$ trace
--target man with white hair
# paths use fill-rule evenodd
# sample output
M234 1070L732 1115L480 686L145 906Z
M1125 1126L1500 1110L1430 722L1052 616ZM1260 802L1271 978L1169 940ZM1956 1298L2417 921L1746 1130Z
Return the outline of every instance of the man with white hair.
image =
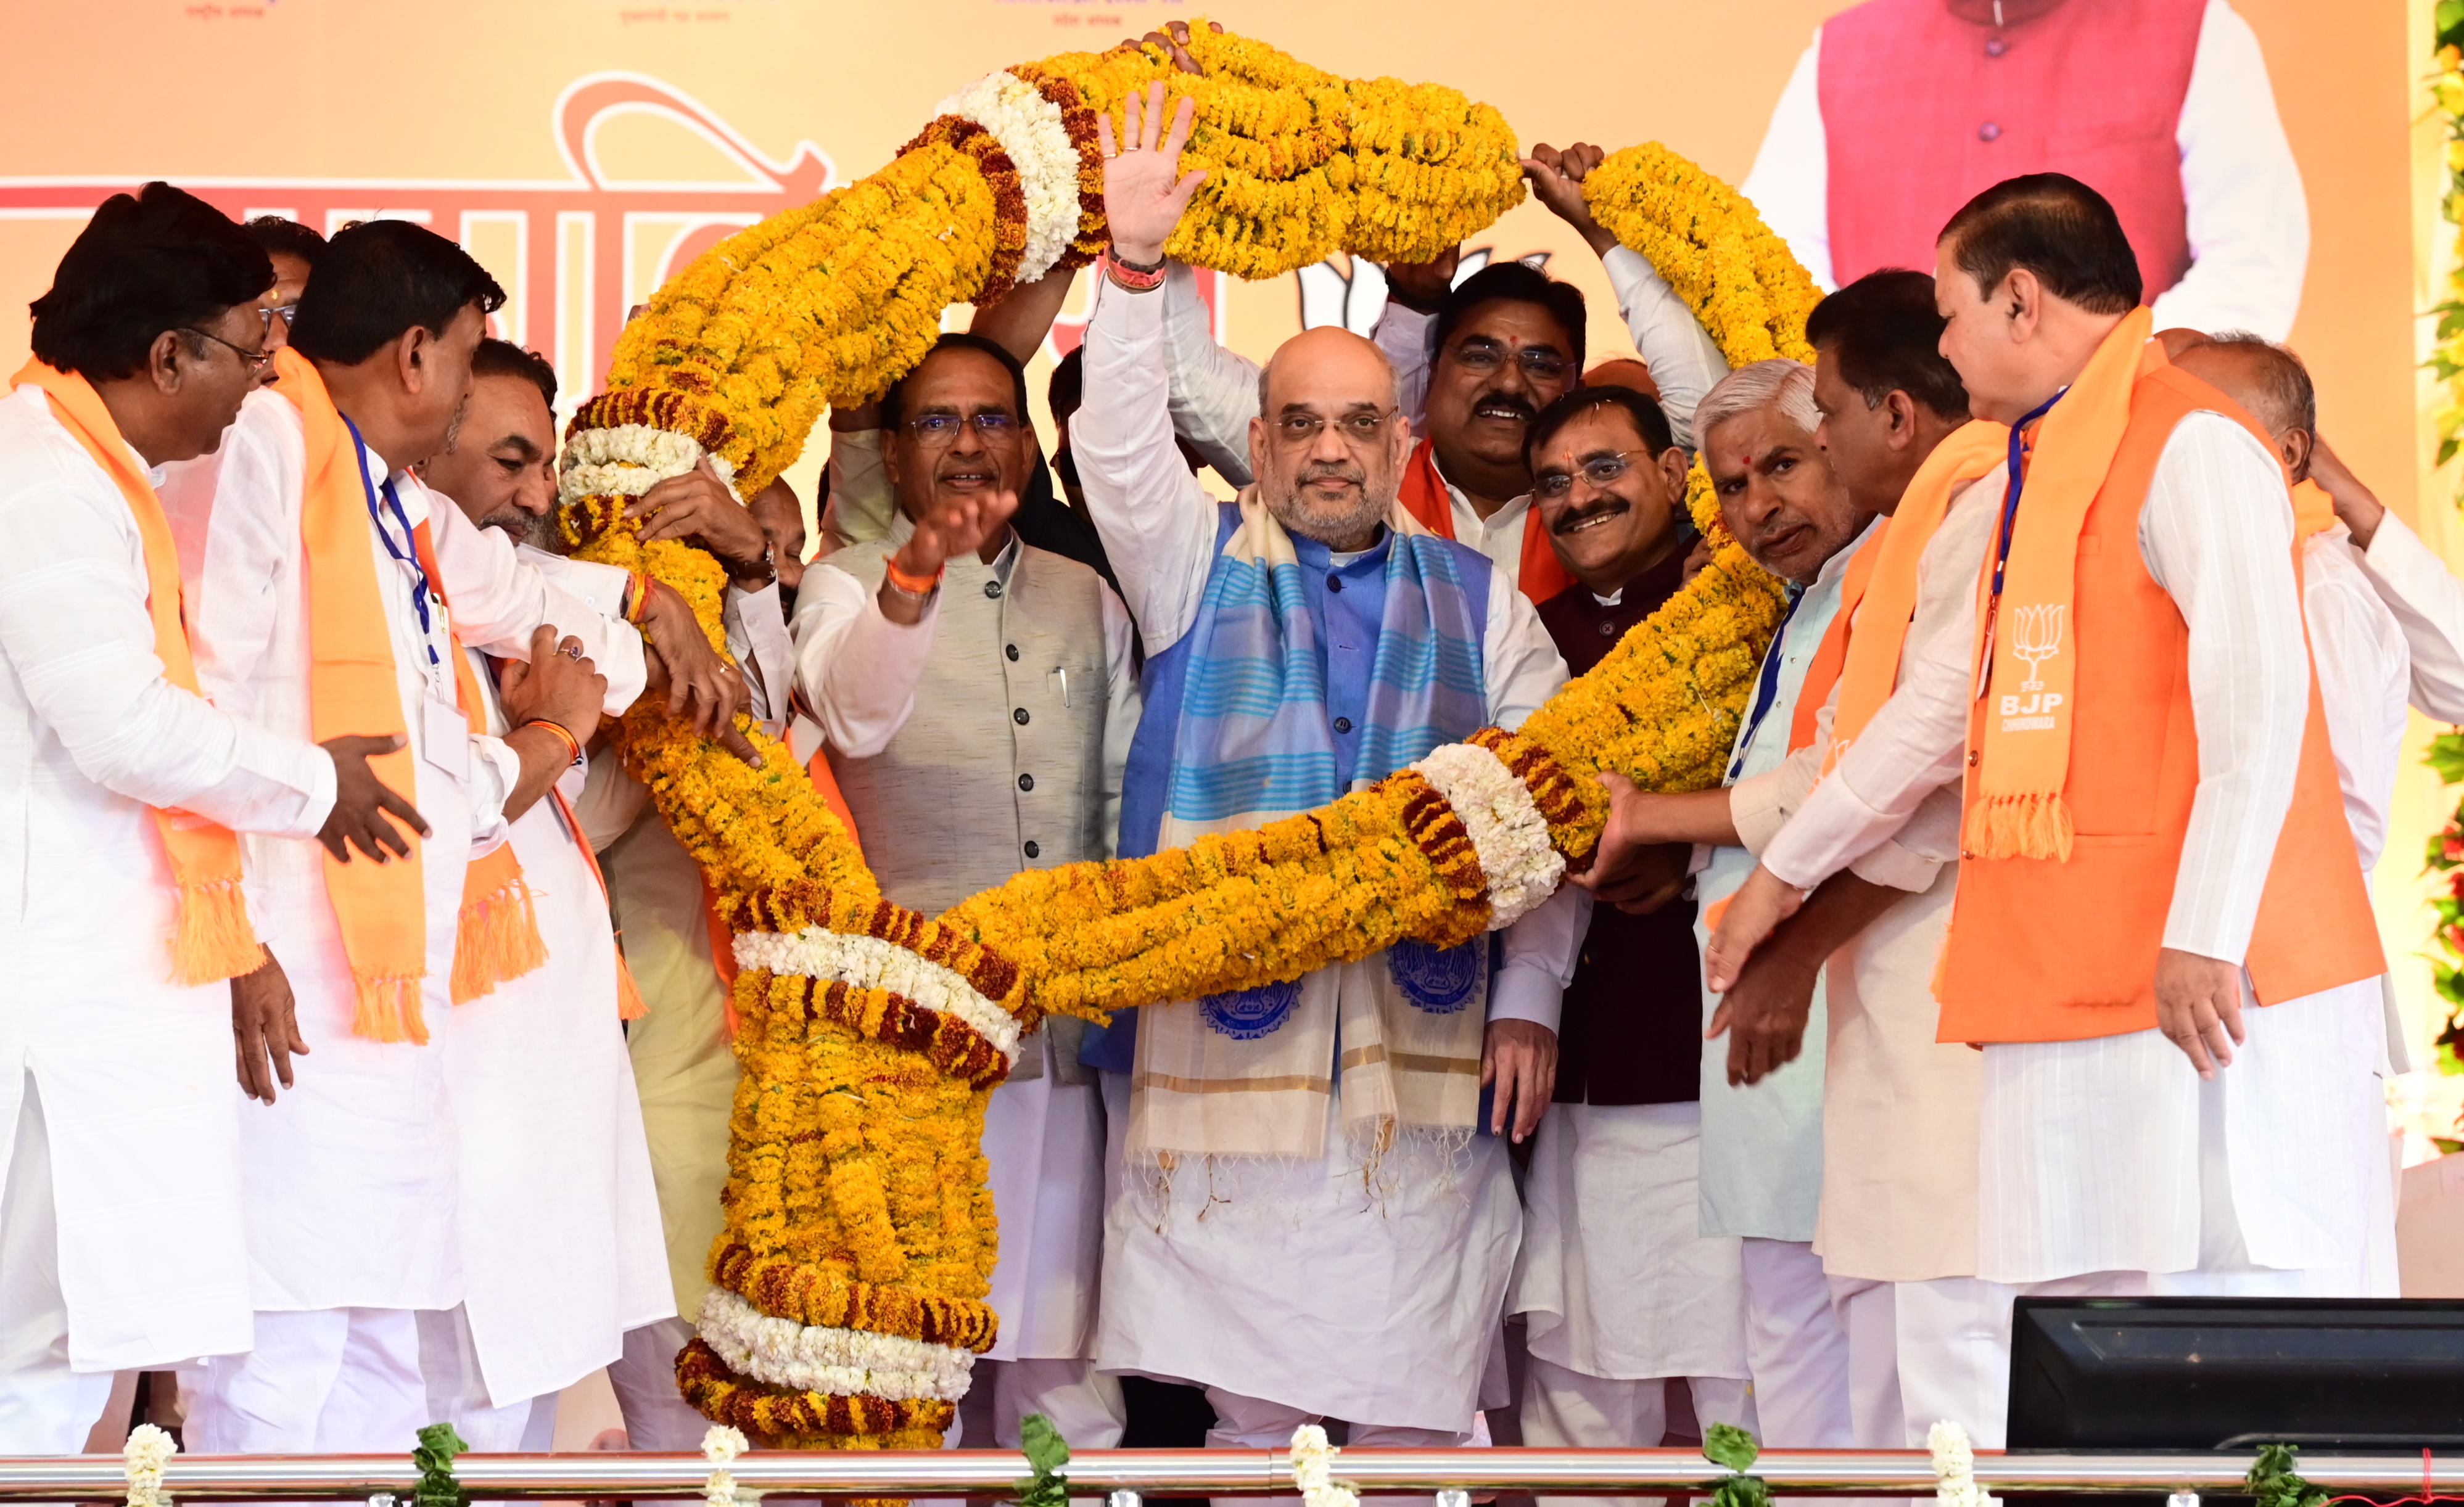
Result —
M1487 936L1449 950L1412 943L1291 980L1139 1012L1122 1192L1109 1212L1099 1366L1202 1385L1218 1416L1211 1446L1283 1449L1297 1425L1328 1415L1349 1420L1353 1444L1423 1447L1465 1443L1521 1222L1502 1135L1529 1136L1551 1095L1559 997L1573 967L1582 897L1562 892L1504 930L1496 966ZM1145 703L1125 775L1119 853L1134 857L1323 805L1492 724L1514 728L1563 683L1563 664L1530 604L1491 558L1418 525L1397 496L1412 438L1388 360L1369 340L1336 328L1310 330L1286 343L1262 374L1263 410L1248 430L1257 483L1220 508L1203 498L1175 445L1168 395L1162 249L1202 174L1178 175L1188 105L1162 144L1161 86L1126 106L1126 149L1115 156L1104 124L1112 260L1085 340L1085 398L1070 437L1087 501L1146 644Z
M1844 1448L1852 1445L1848 1348L1813 1240L1822 1172L1821 1103L1826 1028L1822 991L1817 987L1802 1018L1737 1019L1727 998L1706 994L1707 1034L1729 1044L1703 1057L1701 1183L1702 1234L1742 1239L1747 1318L1747 1359L1765 1444L1783 1448ZM1814 368L1795 361L1770 359L1736 369L1710 390L1695 412L1695 430L1727 526L1756 561L1787 582L1789 610L1757 673L1722 788L1668 804L1683 816L1656 837L1697 841L1710 850L1696 882L1700 916L1711 914L1753 868L1754 855L1741 843L1738 811L1775 795L1778 781L1763 779L1785 760L1815 652L1840 604L1848 563L1875 519L1837 480L1818 442ZM1604 902L1647 905L1669 887L1664 873L1597 870L1580 880ZM1621 775L1606 775L1614 792L1629 790ZM1697 919L1698 946L1708 936L1705 920ZM1818 706L1828 687L1810 691Z

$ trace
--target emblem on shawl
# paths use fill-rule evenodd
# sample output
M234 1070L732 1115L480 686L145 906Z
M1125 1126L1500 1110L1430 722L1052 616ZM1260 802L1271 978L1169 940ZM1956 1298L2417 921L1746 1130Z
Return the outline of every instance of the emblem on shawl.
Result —
M1209 1028L1235 1039L1256 1039L1272 1034L1287 1020L1299 997L1301 983L1295 979L1204 996L1198 1004L1202 1017Z
M1487 937L1482 936L1447 949L1411 938L1400 940L1388 950L1387 962L1391 976L1413 1006L1432 1014L1453 1014L1464 1008L1478 983L1487 949Z
M2031 677L2019 686L2021 692L2042 690L2041 664L2058 655L2063 636L2066 603L2054 603L2017 607L2014 614L2012 652L2013 658L2027 662Z

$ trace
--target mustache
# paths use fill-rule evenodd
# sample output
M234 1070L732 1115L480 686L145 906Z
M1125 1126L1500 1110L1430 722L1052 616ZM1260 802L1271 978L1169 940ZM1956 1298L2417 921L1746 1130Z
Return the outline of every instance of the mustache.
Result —
M1358 466L1348 463L1314 461L1304 465L1295 479L1295 487L1305 487L1319 481L1339 481L1365 488L1366 479L1365 470Z
M1476 395L1471 406L1476 413L1481 407L1493 406L1510 408L1518 419L1528 422L1536 417L1537 409L1528 399L1519 394L1497 390L1488 390Z
M1574 528L1603 514L1620 513L1629 511L1630 505L1622 498L1610 494L1578 511L1569 511L1561 515L1551 532L1560 535L1572 532Z

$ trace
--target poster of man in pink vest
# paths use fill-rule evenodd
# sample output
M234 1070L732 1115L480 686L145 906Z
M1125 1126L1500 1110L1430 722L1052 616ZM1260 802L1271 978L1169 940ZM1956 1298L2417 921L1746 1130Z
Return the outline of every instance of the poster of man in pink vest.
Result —
M1744 190L1826 290L1882 267L1930 268L1935 235L1952 212L1982 188L2015 175L2056 169L2088 182L2114 205L2138 256L2157 326L2250 331L2282 340L2294 322L2310 248L2306 199L2255 33L2226 0L1867 0L1828 19L1804 52L1776 105Z

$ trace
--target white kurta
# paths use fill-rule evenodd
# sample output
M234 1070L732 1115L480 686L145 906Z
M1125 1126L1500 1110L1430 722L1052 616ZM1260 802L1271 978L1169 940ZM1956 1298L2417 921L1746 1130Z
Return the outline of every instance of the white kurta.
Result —
M0 1003L0 1185L6 1182L27 1081L38 1083L53 1174L69 1363L79 1371L110 1371L248 1349L252 1331L240 1189L239 1122L227 987L182 988L169 983L176 892L150 806L185 808L236 829L312 839L334 802L333 763L305 740L265 731L167 683L155 652L142 544L128 502L29 385L0 400L0 953L10 976Z
M1131 1188L1108 1214L1098 1367L1172 1377L1363 1424L1468 1432L1522 1219L1502 1142L1484 1135L1448 1153L1419 1135L1402 1137L1375 1178L1366 1175L1341 1129L1339 1092L1331 1093L1325 1156L1314 1165L1184 1157L1163 1187ZM1092 514L1151 655L1164 653L1195 622L1215 557L1216 519L1177 453L1167 404L1162 298L1102 289L1086 343L1087 402L1072 421L1072 444ZM1504 931L1488 1018L1524 1018L1554 1030L1562 989L1571 977L1585 912L1570 887ZM1511 729L1563 684L1564 666L1529 602L1500 573L1489 583L1483 666L1491 721Z
M641 1108L617 1009L616 950L607 897L553 797L542 797L510 824L510 840L533 895L547 965L455 1009L455 1029L445 1044L446 1071L460 1147L460 1223L467 1319L488 1397L497 1407L556 1391L619 1358L624 1331L674 1314ZM494 734L509 732L485 661L473 653ZM568 799L582 788L583 767L577 764L559 781Z
M1979 1277L2015 1284L2107 1271L2178 1272L2241 1263L2271 1269L2359 1266L2367 1224L2364 1101L2375 1102L2380 984L2374 979L2244 1014L2251 1038L2212 1083L2202 1084L2179 1051L2153 1030L2084 1041L1991 1043L1984 1052ZM2308 671L2292 568L2292 515L2278 463L2238 425L2215 415L2191 414L2167 439L2140 518L2139 544L2149 574L2174 597L2189 628L2189 670L2201 772L2164 938L2166 946L2225 960L2244 957L2276 839L2290 801L2306 711ZM1903 823L1927 793L1960 775L1972 687L1969 645L1951 643L1909 667L1898 690L1764 855L1774 875L1801 887L1815 884Z
M2292 326L2306 268L2309 225L2300 176L2278 115L2262 51L2248 22L2224 0L2208 0L2176 131L2192 268L2169 290L2152 290L2156 328L2186 326L2212 332L2246 328L2281 340ZM1782 92L1742 191L1824 289L1834 288L1828 222L1828 141L1819 100L1819 31Z
M1838 1278L1907 1282L1973 1274L1976 1245L1978 1055L1965 1045L1938 1042L1939 1007L1930 985L1955 896L1962 792L1956 781L1931 793L1898 837L1851 865L1861 878L1910 892L1836 953L1823 971L1829 1029L1821 1107L1825 1154L1815 1244L1828 1273ZM1955 495L1920 559L1917 601L1901 650L1902 676L1939 640L1964 644L1973 641L1975 582L2004 495L2003 471L1998 468ZM1828 753L1837 696L1837 685L1816 720L1815 740L1771 775L1737 785L1731 810L1749 850L1762 851L1803 800Z
M453 616L432 601L423 627L409 568L395 561L372 520L368 545L385 607L416 785L409 795L435 834L422 848L429 970L422 1000L429 1045L372 1042L351 1034L355 993L324 883L324 852L312 842L253 840L249 843L250 907L297 995L298 1026L313 1051L275 1105L242 1113L247 1222L258 1310L451 1309L467 1291L459 1206L462 1149L445 1064L456 1020L448 989L469 844L495 833L518 762L498 740L471 734L429 706L451 707L456 636L491 652L526 659L532 629L545 623L578 637L608 681L607 712L622 711L645 683L640 640L523 566L501 533L478 530L405 470L391 476L409 523L429 522ZM311 730L307 567L300 532L305 450L299 411L270 390L252 396L216 456L188 468L165 492L185 562L201 572L188 596L201 683L219 704L275 732L305 738ZM391 467L369 451L370 475L385 478ZM388 513L395 549L407 549Z
M1708 1043L1702 1059L1703 1142L1701 1188L1702 1234L1803 1242L1814 1237L1822 1178L1821 1103L1828 1036L1825 986L1816 983L1800 1055L1749 1086L1727 1083L1726 1037ZM1739 785L1779 769L1786 757L1795 709L1811 662L1837 608L1846 566L1863 540L1862 535L1837 551L1798 599L1768 653L1779 662L1772 695L1763 704L1759 676L1732 751L1730 785ZM1697 950L1706 949L1709 932L1703 914L1735 892L1754 867L1755 856L1743 846L1707 848L1708 860L1697 877ZM1706 1031L1720 1000L1705 991L1704 1018Z

